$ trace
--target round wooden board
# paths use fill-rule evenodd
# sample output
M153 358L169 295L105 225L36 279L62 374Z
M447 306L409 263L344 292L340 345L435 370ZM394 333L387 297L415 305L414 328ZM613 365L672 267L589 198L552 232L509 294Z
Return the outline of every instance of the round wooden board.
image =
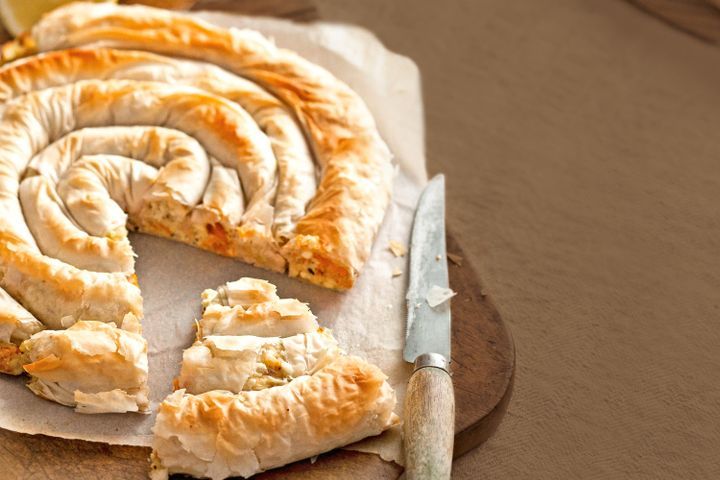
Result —
M454 458L458 457L487 440L498 426L507 408L512 392L515 367L515 352L513 340L492 301L485 293L478 275L468 263L460 265L449 262L450 285L458 294L452 299L452 366L456 405L456 430L454 450ZM452 235L447 236L447 252L463 257L462 250Z
M720 44L720 0L627 0L632 4L649 14L668 24L701 40L714 44Z
M481 283L475 271L466 263L459 265L449 262L450 285L459 294L452 300L453 336L452 340L453 378L456 400L456 419L455 458L489 439L499 423L506 409L512 390L515 356L513 340L490 299L484 294ZM33 478L89 480L122 478L131 479L147 478L149 448L131 447L16 433L0 429L0 468L3 480ZM352 477L360 480L397 479L402 472L402 468L394 463L384 461L376 455L340 450L321 455L314 464L306 460L254 477L263 480L289 479L300 480L326 480ZM462 250L450 234L448 238L448 253L463 257Z

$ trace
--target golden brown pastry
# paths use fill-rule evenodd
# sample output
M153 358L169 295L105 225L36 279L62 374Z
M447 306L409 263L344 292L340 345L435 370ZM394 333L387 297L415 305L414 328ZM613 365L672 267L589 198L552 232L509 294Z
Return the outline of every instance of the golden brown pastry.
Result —
M4 290L0 288L0 373L18 375L23 372L19 344L34 334L44 329L43 325L30 313L19 304Z
M0 75L0 371L16 374L23 369L34 377L29 386L37 394L87 413L147 410L147 348L138 330L143 307L134 271L134 254L127 237L130 229L167 237L331 288L350 289L367 258L390 199L392 179L391 154L380 137L370 112L355 92L324 69L250 31L219 28L184 15L156 9L81 2L63 7L45 16L30 33L0 49L3 65ZM257 395L238 393L253 409L265 402L296 401L277 418L302 432L302 409L315 408L314 390L338 397L339 409L358 409L358 424L350 414L346 431L319 435L297 451L281 452L253 444L249 450L266 456L254 466L244 463L238 471L261 470L386 429L395 399L380 372L356 359L342 359L334 338L321 330L308 305L294 299L280 299L271 283L245 278L203 293L203 315L198 324L198 343L189 349L179 381L194 393L210 388L260 390ZM213 476L224 475L223 465L212 462L207 466Z
M291 236L297 221L304 215L306 206L316 191L315 167L301 130L288 109L278 100L256 84L209 64L184 60L178 60L138 51L70 49L41 55L27 59L0 70L0 99L6 101L19 95L40 89L58 86L84 79L124 79L157 81L177 85L189 85L236 102L250 113L254 120L271 141L278 166L278 188L274 203L273 230L278 241L283 244ZM63 162L55 161L59 168L67 166L73 153L76 159L78 149L73 150L76 141L84 154L95 153L119 154L138 159L145 157L145 151L141 156L120 152L143 144L137 141L126 143L121 138L93 136L82 141L72 134L67 137L47 155L53 160L61 157ZM193 224L214 225L218 223L233 226L238 225L245 206L209 199L194 212ZM156 231L150 225L149 232L166 236L177 231L177 226L166 226ZM212 249L212 238L204 242L205 248ZM218 191L217 185L208 188L208 195ZM88 141L96 148L89 152L86 145ZM183 219L174 214L175 225ZM232 215L237 221L222 221ZM239 182L230 178L230 186ZM148 159L143 160L156 166L160 166ZM196 175L195 180L203 179L203 175ZM108 151L98 149L102 144ZM34 171L33 161L28 169ZM219 172L228 171L220 166ZM147 148L146 152L152 153L153 149ZM97 133L112 135L105 131Z
M296 378L286 385L236 394L225 391L213 391L199 395L191 395L179 390L165 399L159 408L154 430L152 479L160 479L174 473L185 473L198 477L221 479L233 476L248 477L262 471L325 452L334 448L352 443L368 436L376 435L397 423L397 417L393 414L395 395L380 370L356 357L340 357L312 375Z
M184 351L180 374L176 381L176 388L183 389L192 394L198 394L213 390L229 390L235 392L246 390L256 390L283 385L300 376L312 374L342 353L333 337L328 330L321 329L316 332L294 335L286 338L249 336L207 336Z
M218 287L217 290L209 289L204 290L201 295L203 310L213 304L232 307L239 306L246 308L255 304L280 300L278 295L276 286L265 280L248 277L242 277L240 279L226 283Z
M254 304L246 309L239 305L232 307L212 304L207 307L198 323L199 336L224 335L245 335L285 337L301 333L308 333L316 331L318 327L316 319L306 304L294 299L281 299L274 301Z
M19 304L4 290L0 288L0 344L6 343L11 343L18 344L27 339L32 335L44 329L43 324L37 320L34 316Z
M34 176L21 181L19 194L25 219L42 253L50 257L55 258L80 269L99 272L121 272L132 273L134 269L134 255L126 236L115 238L91 236L79 227L70 216L65 207L54 186L48 178L43 176ZM88 188L87 181L84 190L95 197L93 201L99 204L102 199L93 194L93 188ZM107 158L103 158L102 165L108 165ZM121 161L116 163L133 165L129 162ZM79 169L75 168L70 174L77 173ZM100 192L108 192L103 188L99 188Z
M303 129L322 171L319 187L304 216L300 218L282 252L290 274L332 288L350 288L369 254L372 242L381 222L390 197L392 174L389 151L380 138L371 115L362 101L354 92L328 72L289 51L278 48L256 32L219 28L184 15L150 8L76 3L56 10L45 16L19 45L4 48L5 54L27 51L30 44L35 51L44 52L79 46L113 46L129 49L133 48L196 59L215 64L254 82L274 95L293 110ZM253 217L260 224L250 228L243 225L238 235L246 242L241 247L251 251L260 249L268 216L272 216L267 202L251 202L244 218ZM279 237L284 241L291 234L282 226L287 220L280 217ZM256 263L270 263L270 259L264 258Z
M276 293L276 286L264 280L247 277L243 277L235 281L228 282L214 290L207 289L201 293L203 314L198 324L198 337L227 335L229 336L288 337L299 334L310 334L318 331L319 327L316 318L307 304L292 298L281 299Z
M75 408L79 413L104 413L147 412L149 407L146 384L148 371L147 356L147 343L138 331L130 331L138 328L137 320L130 315L124 321L124 330L106 322L79 321L66 330L47 330L36 334L21 344L20 349L25 357L23 368L32 377L27 387L41 397Z
M152 126L112 126L80 129L62 137L37 154L29 163L25 176L44 175L57 185L58 193L74 220L91 235L100 236L121 237L126 234L125 228L129 214L131 223L142 221L144 229L150 231L170 229L174 232L181 232L185 218L202 197L208 180L209 172L209 162L204 149L195 139L177 130ZM150 168L158 169L149 188L143 190L143 196L126 185L108 184L108 192L96 187L91 193L85 187L84 174L74 182L70 172L75 162L85 156L112 155L144 162ZM96 186L103 176L88 179ZM117 193L113 197L109 190Z
M26 94L7 103L0 121L0 144L7 153L0 159L24 170L30 160L29 155L10 157L10 152L27 151L32 155L47 145L50 138L69 133L78 128L130 124L167 126L192 135L202 144L207 152L226 166L235 168L241 176L245 193L249 200L243 219L243 227L257 228L256 222L267 208L272 209L270 202L274 196L276 163L270 142L245 111L234 103L190 87L177 87L151 82L86 80L62 87L50 88ZM282 267L284 260L277 253L274 265L270 260L272 252L254 252L248 250L236 252L238 256L252 262L255 255L270 268ZM267 241L261 247L270 250L274 248L272 241Z
M160 406L154 429L151 478L163 479L176 472L217 479L239 475L245 477L378 434L397 423L399 418L393 413L395 394L380 370L356 357L347 357L328 330L318 327L307 305L293 299L279 299L274 285L262 280L245 277L202 293L204 312L196 342L184 352L180 374L174 385L177 391L166 398ZM277 311L284 304L304 307L304 320L283 320ZM234 319L207 324L217 313ZM214 325L220 335L202 336L209 325ZM313 331L299 333L313 324L317 328ZM239 330L239 336L229 332L233 328Z
M68 323L80 320L98 320L120 324L127 313L132 313L138 317L142 317L142 301L139 288L124 275L119 273L106 273L85 271L41 254L36 247L27 245L22 239L0 230L0 286L47 327L53 329L61 329Z

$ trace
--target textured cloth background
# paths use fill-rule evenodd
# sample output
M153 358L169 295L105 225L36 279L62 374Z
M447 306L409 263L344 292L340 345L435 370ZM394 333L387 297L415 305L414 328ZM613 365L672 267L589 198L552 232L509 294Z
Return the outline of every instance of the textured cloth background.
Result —
M605 0L509 1L319 0L322 19L354 22L372 29L391 49L414 58L423 73L430 173L446 172L449 184L449 223L513 332L518 352L515 392L504 421L491 441L456 462L454 479L591 478L720 478L720 161L720 51L671 28L624 2Z

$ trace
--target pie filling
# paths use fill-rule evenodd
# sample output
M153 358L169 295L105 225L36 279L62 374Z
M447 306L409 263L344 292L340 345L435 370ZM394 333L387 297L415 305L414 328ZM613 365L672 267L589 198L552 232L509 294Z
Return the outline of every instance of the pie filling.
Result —
M286 384L292 380L292 368L288 362L285 349L281 342L276 343L264 343L259 351L255 370L245 383L243 390L260 390Z

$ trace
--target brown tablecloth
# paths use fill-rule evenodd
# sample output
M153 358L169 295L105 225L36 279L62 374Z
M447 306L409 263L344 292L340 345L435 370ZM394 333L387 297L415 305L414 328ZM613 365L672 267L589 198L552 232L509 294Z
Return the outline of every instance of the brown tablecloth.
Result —
M487 444L456 462L455 479L575 478L720 478L720 140L720 50L675 30L624 2L605 0L506 1L319 0L321 18L362 24L375 31L388 47L415 59L421 67L425 88L430 172L446 172L449 183L449 223L513 331L518 353L515 392L503 424Z

